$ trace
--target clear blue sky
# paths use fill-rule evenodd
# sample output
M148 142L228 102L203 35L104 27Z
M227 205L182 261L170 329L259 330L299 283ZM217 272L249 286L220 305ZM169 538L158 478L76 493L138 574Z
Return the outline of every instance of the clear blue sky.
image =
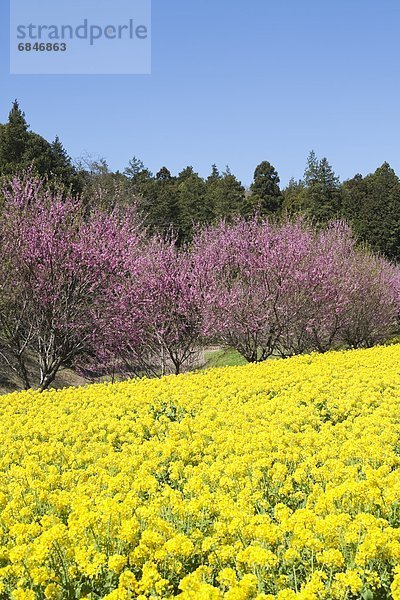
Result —
M0 123L6 120L13 99L18 98L32 129L50 140L58 134L70 155L75 159L85 152L106 158L112 169L123 169L133 155L139 156L154 173L164 164L176 173L189 163L202 175L207 176L212 162L223 168L227 163L245 184L250 184L255 165L266 158L275 165L284 184L292 177L301 178L308 152L313 148L320 157L326 156L342 179L359 172L366 174L387 160L400 174L400 1L393 0L153 0L152 11L153 62L151 75L111 76L31 76L9 75L9 0L0 0Z

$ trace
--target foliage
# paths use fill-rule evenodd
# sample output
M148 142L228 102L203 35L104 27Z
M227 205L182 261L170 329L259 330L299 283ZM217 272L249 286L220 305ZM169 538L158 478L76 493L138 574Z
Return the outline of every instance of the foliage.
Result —
M138 186L139 193L142 197L139 206L142 212L143 218L151 233L167 236L173 229L176 233L179 229L179 212L177 192L177 179L171 175L170 171L166 167L162 167L153 179L144 171L141 172L141 179L138 174L133 185Z
M353 225L355 233L359 238L367 242L371 248L384 254L393 260L400 260L400 180L388 163L384 164L372 174L366 177L358 176L344 184L344 199L343 214Z
M212 209L213 220L218 220L222 218L229 219L240 214L244 211L245 201L245 189L228 167L224 172L220 173L214 164L211 173L207 179L207 186L205 202Z
M137 193L140 198L139 205L144 221L152 233L157 233L168 237L173 231L179 246L191 241L197 227L218 220L223 216L228 219L242 213L245 205L245 189L228 168L221 175L215 164L209 177L205 180L195 173L192 167L187 167L175 178L166 167L162 167L154 178L136 158L132 162L135 172L131 180ZM133 167L129 167L125 172L130 173Z
M307 160L307 165L304 174L304 179L297 182L292 179L287 187L283 192L284 198L283 204L286 213L292 215L298 213L305 215L316 224L325 224L333 219L339 218L342 214L342 190L340 182L326 158L318 159L314 151L311 151Z
M319 159L313 150L309 155L303 178L297 181L292 178L285 188L281 190L278 170L266 159L257 165L250 188L246 189L228 167L222 173L215 164L209 176L203 179L190 165L175 176L165 165L154 175L136 155L132 157L123 172L111 170L105 158L96 159L86 156L73 163L58 136L51 143L37 133L30 130L24 113L16 100L12 106L7 123L0 125L0 187L14 176L29 171L33 174L46 179L51 189L62 190L64 195L82 196L87 212L101 210L111 213L115 210L133 208L139 212L148 232L168 238L173 234L179 247L191 242L198 228L221 220L232 221L238 216L251 218L255 215L280 220L300 214L318 226L324 226L334 219L345 219L353 229L356 240L393 261L400 261L400 179L386 161L375 172L364 177L358 174L354 178L341 182L326 158ZM0 210L4 199L0 195Z
M255 169L253 182L250 187L251 195L249 199L250 205L262 215L269 215L281 212L283 198L279 186L280 180L276 169L267 161L263 161Z
M75 194L82 190L81 181L78 174L58 137L51 143L35 132L29 131L29 126L24 115L16 99L9 114L8 122L0 127L0 175L4 178L19 174L29 169L38 176L46 177L50 180L54 180Z

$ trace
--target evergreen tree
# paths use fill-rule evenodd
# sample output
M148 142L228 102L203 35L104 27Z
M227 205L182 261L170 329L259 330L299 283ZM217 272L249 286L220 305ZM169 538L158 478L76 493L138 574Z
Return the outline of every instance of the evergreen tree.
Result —
M19 166L20 169L32 168L32 170L40 176L44 176L50 179L54 177L53 169L54 163L54 158L51 144L41 136L34 132L28 132L28 137L21 164Z
M362 213L365 208L365 203L367 191L367 186L362 174L356 174L353 178L345 181L342 186L342 216L352 224L353 228L356 226L358 233L361 234L361 223L359 222L362 217Z
M67 154L58 137L51 144L37 133L30 131L24 114L20 108L16 99L9 114L8 122L0 127L0 174L4 177L29 169L34 173L42 177L47 177L50 181L54 179L59 183L75 192L81 191L81 183L71 160Z
M179 228L177 190L176 178L172 176L170 172L166 167L162 167L154 177L145 169L138 172L134 177L134 189L139 198L139 208L145 224L151 233L156 232L167 235L173 231L177 232Z
M276 169L267 161L263 161L255 169L253 182L250 187L249 208L258 210L262 214L275 214L279 213L282 207L283 197L279 186L280 180Z
M207 183L208 185L212 185L212 184L220 181L222 176L216 164L213 164L211 168L211 172L207 179Z
M129 161L128 167L125 168L124 173L125 176L130 179L133 180L144 170L144 163L139 159L135 156Z
M180 183L193 176L195 176L199 177L197 173L195 173L193 167L191 166L186 166L178 175L178 179Z
M51 173L67 187L71 187L73 192L80 192L82 187L76 170L72 163L72 161L65 149L58 136L54 140L51 145Z
M29 138L29 134L28 130L29 126L26 120L25 115L20 108L16 99L9 114L8 121L0 131L0 170L3 175L7 175L15 172L18 167L23 166L24 156L27 146Z
M154 177L152 173L146 168L137 173L134 178L130 180L131 184L131 187L134 197L139 198L143 198L148 194L148 190L151 189L154 182Z
M235 215L239 215L242 213L245 199L245 190L241 183L232 173L228 165L225 170L221 175L216 165L212 165L212 170L206 181L206 187L205 202L210 215L215 220L219 220L222 218L228 219Z
M193 233L193 228L195 224L203 224L211 222L213 215L212 207L207 204L206 197L207 186L205 181L198 174L194 172L193 167L189 166L184 169L178 176L177 181L177 205L179 213L179 243L191 240Z
M151 217L153 229L157 229L164 233L168 233L169 230L178 231L179 225L179 214L177 188L177 183L176 178L172 176L170 171L166 167L162 167L158 172L154 184L154 188L155 194Z
M306 214L319 223L325 223L339 216L342 196L340 182L326 158L318 160L313 150L308 157L307 165L304 176L304 181L306 188L304 195L303 206Z
M133 199L133 195L129 179L119 171L113 172L109 169L107 162L104 158L98 158L94 159L89 155L80 159L78 163L78 175L83 187L82 195L86 210L89 214L94 208L99 208L107 212L112 212L115 208L120 207L124 208L130 206Z
M169 182L173 179L170 170L166 167L165 166L160 169L156 175L156 180L157 180L161 182Z
M209 210L213 217L215 217L216 211L216 206L218 202L218 195L220 187L220 184L222 177L217 166L213 163L211 172L206 181L205 202Z
M358 238L366 242L373 250L384 254L392 260L400 260L400 181L393 169L386 162L373 173L364 178L360 175L356 175L353 179L343 183L343 216L349 220Z
M303 180L299 180L297 181L293 178L291 178L286 188L282 191L283 197L283 202L282 209L285 214L289 216L291 215L295 215L304 211L305 203L305 192L306 188Z
M153 175L144 165L143 161L135 156L130 161L122 174L129 180L131 189L133 196L142 200L154 191L153 188L154 179Z
M304 174L304 182L307 187L311 187L313 185L317 184L319 179L319 162L317 158L316 154L313 149L309 154L307 161L307 165Z

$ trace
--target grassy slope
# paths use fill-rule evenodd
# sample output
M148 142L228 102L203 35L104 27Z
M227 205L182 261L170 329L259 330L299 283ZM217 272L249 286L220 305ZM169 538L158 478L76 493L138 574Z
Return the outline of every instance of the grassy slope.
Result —
M222 349L210 350L205 352L205 363L204 368L222 367L229 366L241 366L247 364L247 361L234 349L229 348L227 349Z

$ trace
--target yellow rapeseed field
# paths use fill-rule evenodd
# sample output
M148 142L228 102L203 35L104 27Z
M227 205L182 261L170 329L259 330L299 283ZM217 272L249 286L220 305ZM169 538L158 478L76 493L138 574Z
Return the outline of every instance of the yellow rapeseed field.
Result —
M400 598L400 345L366 350L313 355L255 365L225 368L157 380L144 380L40 393L30 391L0 397L0 598L18 600L83 598L117 600L179 597L183 600L312 599Z

